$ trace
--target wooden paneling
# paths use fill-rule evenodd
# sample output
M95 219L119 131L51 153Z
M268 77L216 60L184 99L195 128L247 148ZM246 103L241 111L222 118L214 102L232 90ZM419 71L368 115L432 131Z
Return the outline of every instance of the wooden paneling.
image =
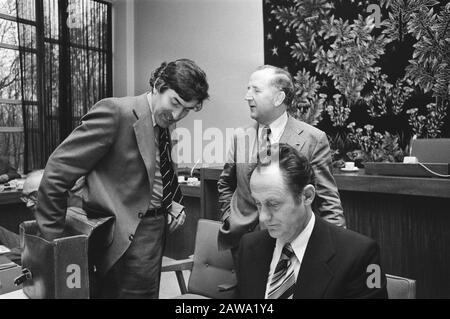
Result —
M220 214L218 206L218 199L217 182L219 177L222 170L221 168L206 168L200 170L201 190L201 214L202 218L210 219L215 220L220 220Z
M200 198L201 194L200 190L200 186L190 186L185 184L181 184L180 186L182 193L184 197L193 197Z
M433 198L418 196L395 195L371 193L340 191L343 206L348 228L369 236L379 243L382 257L382 265L386 273L406 277L417 280L417 298L450 298L450 200L442 198Z

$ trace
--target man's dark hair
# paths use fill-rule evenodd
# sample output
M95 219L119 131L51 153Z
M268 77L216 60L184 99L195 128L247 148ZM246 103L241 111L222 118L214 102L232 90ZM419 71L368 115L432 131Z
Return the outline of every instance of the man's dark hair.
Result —
M269 65L264 65L257 68L257 71L266 69L270 69L274 71L274 76L271 84L277 88L285 93L285 98L283 103L289 107L293 100L295 92L294 91L294 82L292 77L290 73L286 70L275 66Z
M199 102L200 108L203 102L203 101L209 97L208 91L209 87L207 81L205 72L193 61L188 59L179 59L168 63L164 62L157 69L153 71L149 82L151 88L156 88L161 94L168 89L174 90L184 101L189 102L195 100Z
M300 153L293 147L284 143L280 143L278 144L272 144L272 150L271 161L259 162L255 165L255 169L259 170L264 167L267 167L272 164L278 165L283 175L283 178L295 199L303 190L306 185L310 184L315 185L315 176L311 165L306 157Z

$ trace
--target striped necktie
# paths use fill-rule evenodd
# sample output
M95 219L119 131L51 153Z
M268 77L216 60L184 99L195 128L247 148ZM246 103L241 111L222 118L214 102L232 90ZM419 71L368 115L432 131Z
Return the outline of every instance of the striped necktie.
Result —
M281 256L279 261L276 267L269 286L269 291L267 295L267 299L291 299L293 298L295 283L296 283L294 267L295 263L293 262L296 257L291 245L288 242L283 248Z
M180 189L176 175L174 171L173 166L171 159L169 155L171 151L171 146L169 136L169 128L164 128L159 127L159 140L160 162L160 170L162 179L163 189L163 196L162 205L169 213L173 201L181 203L183 197Z
M271 154L271 144L270 140L271 130L269 126L265 125L262 130L261 135L260 147L260 151L258 154L260 162L265 163L270 160Z

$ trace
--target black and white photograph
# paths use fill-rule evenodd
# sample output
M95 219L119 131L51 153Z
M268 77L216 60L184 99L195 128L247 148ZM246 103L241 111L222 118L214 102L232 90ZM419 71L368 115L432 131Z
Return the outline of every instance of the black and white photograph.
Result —
M179 317L223 317L241 315L265 318L286 314L295 306L274 299L450 299L450 1L443 0L0 0L0 300L23 299L165 299L163 314Z

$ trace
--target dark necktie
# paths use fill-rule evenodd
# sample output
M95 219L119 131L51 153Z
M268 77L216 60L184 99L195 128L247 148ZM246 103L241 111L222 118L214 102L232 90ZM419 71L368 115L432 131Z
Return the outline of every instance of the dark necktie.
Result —
M159 127L159 140L160 162L160 170L162 179L163 191L163 196L162 205L169 213L173 201L181 203L183 197L181 191L179 187L178 180L173 168L173 164L169 155L171 151L171 145L169 137L169 129Z
M295 277L294 264L295 254L290 244L288 242L283 248L281 256L279 261L276 267L269 286L269 290L267 296L268 299L292 299L294 293L295 281L296 283Z

